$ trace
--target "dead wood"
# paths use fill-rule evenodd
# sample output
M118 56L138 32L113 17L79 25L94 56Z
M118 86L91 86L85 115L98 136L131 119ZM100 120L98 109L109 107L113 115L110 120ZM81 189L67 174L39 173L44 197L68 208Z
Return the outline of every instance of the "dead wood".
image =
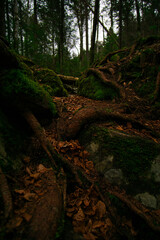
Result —
M43 183L41 183L45 186L46 192L39 200L39 201L35 208L28 231L27 236L28 234L27 239L42 240L47 240L54 239L62 212L63 208L63 200L61 190L57 182L57 180L53 170L52 170L45 172L42 179Z
M93 68L90 68L88 69L86 74L88 75L88 74L92 73L98 77L99 78L100 78L103 83L108 84L115 88L119 90L119 93L122 98L125 98L125 92L123 88L124 87L121 87L118 83L113 80L108 80L103 72L97 69Z
M59 128L59 133L62 138L65 137L69 139L75 138L78 134L83 126L86 124L97 121L102 121L115 120L121 122L130 122L136 127L141 129L145 129L149 131L152 136L158 136L160 135L156 132L155 132L149 127L142 122L139 121L133 118L117 113L111 113L106 111L106 108L101 108L101 109L97 107L87 107L89 108L85 108L81 109L76 113L68 124L66 124L65 129L63 125L63 129Z
M78 77L68 76L63 75L59 74L57 74L58 78L59 76L61 80L64 81L71 82L75 82L79 80L79 78Z
M4 204L4 210L5 208L4 214L6 219L7 218L11 215L13 207L12 200L11 192L10 192L7 180L1 168L0 169L0 192L1 192Z

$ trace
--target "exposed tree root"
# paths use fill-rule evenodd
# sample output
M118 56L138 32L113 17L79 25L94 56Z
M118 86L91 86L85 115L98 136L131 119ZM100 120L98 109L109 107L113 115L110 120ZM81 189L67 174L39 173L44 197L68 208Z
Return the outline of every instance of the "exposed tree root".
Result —
M86 124L99 120L100 121L104 120L102 121L114 120L124 122L131 122L135 127L148 130L152 136L154 136L159 137L160 135L144 124L139 121L127 116L118 113L114 113L106 112L108 111L104 108L92 107L87 107L89 108L84 108L79 110L73 117L69 123L69 124L65 126L65 130L63 125L63 129L59 129L61 137L65 137L70 139L75 138L80 131L82 127Z
M124 52L128 52L130 49L131 48L128 48L124 49L120 49L116 51L108 53L104 58L104 59L98 64L102 66L103 65L107 63L107 60L110 60L111 57L116 54Z
M43 174L43 183L46 187L46 193L40 199L34 211L33 216L30 223L27 235L27 239L42 240L47 240L54 239L54 237L56 233L59 221L61 217L62 212L63 208L63 202L62 193L57 181L56 177L52 170L48 171Z
M118 89L119 91L120 96L123 98L125 98L125 93L124 88L123 88L116 82L112 80L108 80L103 72L97 69L93 68L90 68L88 69L86 74L88 75L88 74L92 73L98 77L103 83L108 84L114 88Z
M118 191L115 191L107 189L109 193L117 197L118 198L124 203L136 214L144 220L153 231L157 231L160 232L160 222L159 215L156 215L156 211L151 211L146 208L141 204L135 200L132 200L134 199L128 197L127 195L123 193L119 193Z
M1 168L0 169L0 191L2 195L3 199L5 212L4 211L5 218L7 218L11 215L13 206L12 207L13 203L12 205L12 199L11 192L10 192L6 177L5 176Z

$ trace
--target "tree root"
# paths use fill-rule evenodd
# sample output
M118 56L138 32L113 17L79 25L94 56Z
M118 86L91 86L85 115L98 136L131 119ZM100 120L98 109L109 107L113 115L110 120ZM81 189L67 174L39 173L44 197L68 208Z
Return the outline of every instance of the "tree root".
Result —
M88 74L92 73L98 77L103 83L111 85L112 87L119 90L120 97L125 98L125 92L123 88L124 87L122 87L116 82L112 80L112 81L107 79L104 73L101 71L97 69L93 68L90 68L88 69L86 74L88 75Z
M160 134L156 133L158 132L155 132L149 127L137 120L128 116L116 113L111 113L106 111L106 108L101 108L101 109L97 107L87 107L89 108L85 108L81 109L76 113L68 124L67 123L63 132L62 131L61 133L61 129L57 129L60 131L59 134L60 134L62 138L66 138L71 139L76 137L84 125L98 120L102 121L114 120L122 122L131 122L135 127L148 130L150 134L154 137L160 137Z
M154 98L153 103L157 100L160 94L160 72L158 72L156 82L156 88L154 94Z
M3 199L5 212L4 213L6 219L11 215L13 207L12 200L11 192L10 192L6 177L5 176L1 168L0 169L0 191L2 195Z
M36 205L31 222L29 226L29 229L27 229L27 239L44 240L54 239L62 212L63 208L63 202L62 193L53 170L50 170L44 173L43 172L42 178L43 184L46 188L46 194L41 197Z

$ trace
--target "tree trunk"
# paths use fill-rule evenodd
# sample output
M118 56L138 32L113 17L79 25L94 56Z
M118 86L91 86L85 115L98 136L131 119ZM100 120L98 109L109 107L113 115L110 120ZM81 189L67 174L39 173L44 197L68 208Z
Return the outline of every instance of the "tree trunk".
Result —
M8 0L6 0L6 11L7 25L7 37L9 44L11 40L11 30L10 23L9 10Z
M21 51L21 55L24 55L24 51L22 50L24 50L23 45L23 37L22 22L22 16L23 18L22 13L22 4L21 0L19 0L19 9L20 23L20 39Z
M88 10L88 6L89 5L85 4L85 16L86 30L86 53L87 61L88 63L89 55L89 47L88 49L89 41L88 26L88 17L89 11Z
M90 56L90 64L92 64L94 60L95 56L95 45L96 31L98 23L99 15L99 8L100 2L99 0L95 0L95 7L94 14L93 27L91 39L91 43Z
M111 26L112 31L113 29L113 24L114 26L113 17L113 0L111 0L111 5L110 12Z
M142 36L141 35L141 25L140 16L140 12L138 0L135 0L136 7L137 19L137 27L138 37Z
M119 0L119 47L122 48L122 1L124 0Z
M19 23L18 8L18 1L16 0L14 0L14 48L17 52L18 51L18 47L19 45L18 40L19 42L18 35Z
M59 34L60 32L59 37L59 60L60 68L60 72L63 73L63 54L64 56L63 50L64 46L63 48L64 42L64 16L65 18L64 11L64 0L61 0L60 3L60 15L59 22L60 20L59 25Z
M1 0L0 3L0 36L5 37L5 0Z

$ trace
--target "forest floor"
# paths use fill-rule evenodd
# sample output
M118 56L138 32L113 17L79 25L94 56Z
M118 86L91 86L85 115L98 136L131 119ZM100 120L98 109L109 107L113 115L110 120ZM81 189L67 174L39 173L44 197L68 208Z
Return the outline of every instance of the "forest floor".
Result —
M88 182L85 186L81 184L81 180L68 177L61 168L57 177L59 186L62 187L64 208L65 208L65 216L56 234L56 238L61 239L84 239L88 240L101 239L135 239L139 230L139 226L133 226L135 221L140 217L139 225L142 219L155 233L158 240L159 226L155 229L152 220L159 222L160 210L150 211L125 194L124 190L117 187L114 187L103 181L94 168L93 162L88 160L88 152L80 144L76 137L71 140L60 140L60 132L62 138L65 127L74 124L74 117L77 113L81 114L80 109L93 109L105 109L109 114L119 116L124 116L125 121L114 118L114 125L107 121L101 121L101 125L111 129L116 129L123 132L153 140L156 143L160 143L160 120L154 120L150 118L151 108L148 102L136 96L132 89L127 89L127 101L101 101L93 100L76 95L71 95L67 97L54 97L53 100L57 105L59 117L46 127L46 135L58 153L71 164L75 171L81 169ZM49 178L50 165L37 164L39 158L42 159L44 154L37 139L34 136L31 140L34 147L30 150L31 154L24 158L25 168L21 176L8 176L8 180L13 187L14 217L7 223L8 235L8 239L21 239L21 233L31 221L34 212L37 205L50 190L49 187L55 184L55 178ZM127 215L125 211L123 216L120 217L118 212L108 195L112 194L120 199L125 210L127 207ZM42 208L38 208L38 216L48 216L48 209ZM45 202L51 204L49 199L54 198L55 191L45 197ZM35 239L44 239L40 232L36 234ZM141 127L135 127L137 121L142 124ZM100 189L94 182L101 182ZM15 231L18 232L15 238ZM154 135L155 131L159 135ZM40 222L45 221L40 218ZM72 224L68 225L69 220Z

